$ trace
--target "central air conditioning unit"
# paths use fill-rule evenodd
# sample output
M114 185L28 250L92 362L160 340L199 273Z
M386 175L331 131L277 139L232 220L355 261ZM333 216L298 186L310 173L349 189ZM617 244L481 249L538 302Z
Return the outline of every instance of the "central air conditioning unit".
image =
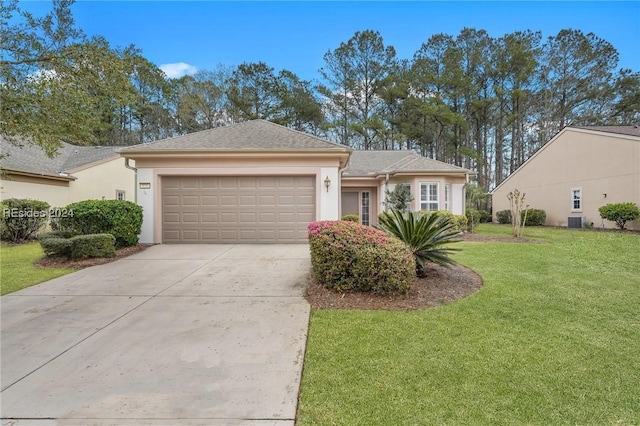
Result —
M584 217L568 217L567 224L568 222L568 228L572 228L579 229L583 228L584 223L586 223L586 218Z

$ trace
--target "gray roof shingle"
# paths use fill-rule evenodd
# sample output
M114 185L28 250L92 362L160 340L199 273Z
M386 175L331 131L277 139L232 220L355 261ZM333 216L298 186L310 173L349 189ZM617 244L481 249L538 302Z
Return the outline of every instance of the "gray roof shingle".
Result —
M232 150L240 151L245 150L332 150L350 151L346 146L330 142L306 133L294 130L262 119L258 119L228 126L205 130L189 134L124 148L120 151L124 154L138 152L166 152L191 150L210 151L223 150L227 151Z
M632 136L640 136L640 126L574 126L570 126L572 127L580 129L597 131L609 133L613 133Z
M449 173L454 172L469 173L469 170L442 162L421 156L413 151L355 151L351 154L348 166L344 171L344 177L355 177L372 176L389 173L390 174L407 172L408 173L421 173L440 172Z
M4 169L36 174L60 177L62 173L67 173L75 168L113 157L118 157L118 147L76 146L63 142L57 153L53 158L49 158L39 146L26 142L21 142L21 146L16 146L0 136L0 144L2 155L0 162L0 167Z

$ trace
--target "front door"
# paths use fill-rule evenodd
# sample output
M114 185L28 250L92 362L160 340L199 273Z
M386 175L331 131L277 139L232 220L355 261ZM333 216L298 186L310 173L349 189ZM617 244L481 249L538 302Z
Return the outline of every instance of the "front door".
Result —
M351 190L342 193L342 216L349 215L357 215L361 224L365 225L372 225L372 218L375 213L372 209L374 205L372 198L373 191L368 189L366 190Z

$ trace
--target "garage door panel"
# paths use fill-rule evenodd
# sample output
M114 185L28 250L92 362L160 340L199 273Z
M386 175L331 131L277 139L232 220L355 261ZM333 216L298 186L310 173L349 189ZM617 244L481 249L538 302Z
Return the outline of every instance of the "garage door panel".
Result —
M219 222L219 214L216 212L203 212L201 216L204 227L217 225Z
M163 225L163 242L206 243L307 242L307 224L315 219L315 177L249 176L236 177L194 176L192 177L166 177L162 178Z
M201 200L202 206L218 206L219 201L217 195L202 195Z
M222 189L236 189L237 187L237 178L235 177L220 177L219 180L219 188Z

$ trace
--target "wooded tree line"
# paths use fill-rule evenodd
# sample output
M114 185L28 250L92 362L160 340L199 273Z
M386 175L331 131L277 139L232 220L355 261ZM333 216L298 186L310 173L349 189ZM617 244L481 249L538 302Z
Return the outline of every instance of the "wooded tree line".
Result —
M359 149L414 149L423 155L475 170L482 188L495 186L566 125L632 124L640 122L640 71L618 70L618 52L610 43L594 35L568 28L544 40L541 33L528 30L493 38L486 31L466 28L456 35L436 34L425 41L411 59L398 58L393 47L385 44L381 34L371 30L357 32L348 40L326 52L317 82L305 81L289 70L277 70L262 62L226 66L171 80L135 46L114 48L102 37L87 38L74 26L70 0L54 0L52 10L46 17L34 17L22 10L14 0L2 3L0 14L2 59L0 63L1 129L4 136L27 136L51 152L61 140L76 144L129 145L260 118L320 136Z

